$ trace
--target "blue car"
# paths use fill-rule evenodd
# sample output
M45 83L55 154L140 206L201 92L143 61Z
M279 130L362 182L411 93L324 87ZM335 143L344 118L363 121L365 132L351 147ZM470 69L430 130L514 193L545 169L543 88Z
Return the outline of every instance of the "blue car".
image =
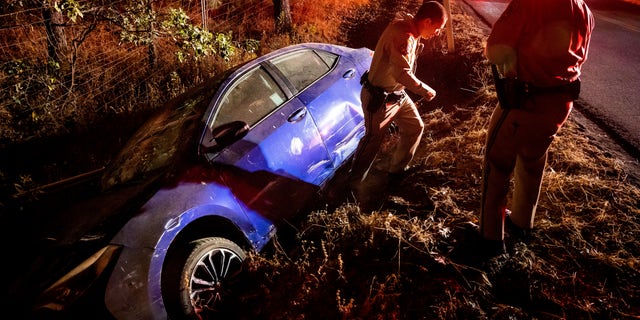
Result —
M110 313L117 319L204 318L216 311L225 298L225 282L239 276L247 252L260 252L275 234L278 225L299 215L317 197L339 168L348 162L365 130L360 97L360 77L369 67L373 52L367 48L354 49L330 44L306 43L279 49L235 68L176 98L138 130L103 175L102 186L105 191L124 186L137 195L137 205L110 243L86 262L97 275L112 261L105 296L105 303ZM67 285L71 281L63 280L49 289Z

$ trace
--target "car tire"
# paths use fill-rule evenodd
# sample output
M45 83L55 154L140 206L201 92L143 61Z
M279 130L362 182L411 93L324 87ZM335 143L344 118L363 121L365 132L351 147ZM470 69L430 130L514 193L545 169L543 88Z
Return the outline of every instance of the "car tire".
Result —
M243 266L246 255L245 251L235 243L225 238L211 237L193 241L188 244L190 253L184 261L182 270L180 274L180 281L178 293L182 315L188 319L212 319L217 318L224 304L232 299L230 288L234 281L238 280L243 270Z

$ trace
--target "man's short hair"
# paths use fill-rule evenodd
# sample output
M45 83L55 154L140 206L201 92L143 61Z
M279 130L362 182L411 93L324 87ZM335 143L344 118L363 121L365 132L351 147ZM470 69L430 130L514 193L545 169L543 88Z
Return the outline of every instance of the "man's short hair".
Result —
M433 21L440 22L444 21L446 15L445 8L439 2L435 1L425 1L423 3L414 17L415 20L421 20L430 19Z

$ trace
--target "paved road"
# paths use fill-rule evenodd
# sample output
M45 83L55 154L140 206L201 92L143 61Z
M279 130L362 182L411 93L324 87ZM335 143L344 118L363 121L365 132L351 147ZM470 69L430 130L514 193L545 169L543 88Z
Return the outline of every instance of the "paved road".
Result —
M595 15L596 26L592 36L588 60L583 67L581 97L576 106L579 111L600 125L606 131L629 153L638 161L640 157L640 91L638 87L640 83L640 53L640 6L634 6L621 0L585 0ZM492 0L488 1L472 0L464 0L490 27L494 23L511 0Z
M582 111L590 114L592 118L601 119L606 126L636 150L640 150L640 91L638 87L640 83L640 56L638 52L640 48L640 9L634 11L623 11L615 8L611 9L607 8L598 9L594 8L593 12L596 20L596 28L593 32L588 60L583 67L583 88L581 96L584 103Z

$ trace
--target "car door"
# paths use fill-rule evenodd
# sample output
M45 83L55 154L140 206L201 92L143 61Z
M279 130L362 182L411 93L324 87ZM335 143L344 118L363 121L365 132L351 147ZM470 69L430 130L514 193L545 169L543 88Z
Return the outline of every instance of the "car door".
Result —
M217 105L212 109L215 114L209 127L213 130L226 124L239 121L246 123L250 129L245 136L216 153L207 155L210 161L225 168L224 179L238 199L249 209L269 218L280 218L295 213L308 201L319 185L332 171L332 163L315 123L304 105L285 88L280 85L264 66L257 66L245 73L226 88L218 100ZM203 143L207 140L206 134Z
M271 59L270 62L290 81L294 91L298 93L298 97L307 107L317 124L320 134L331 157L334 166L338 167L350 156L357 146L359 140L364 133L363 118L360 100L361 85L359 83L360 76L354 63L334 53L318 49L306 49L288 55Z

